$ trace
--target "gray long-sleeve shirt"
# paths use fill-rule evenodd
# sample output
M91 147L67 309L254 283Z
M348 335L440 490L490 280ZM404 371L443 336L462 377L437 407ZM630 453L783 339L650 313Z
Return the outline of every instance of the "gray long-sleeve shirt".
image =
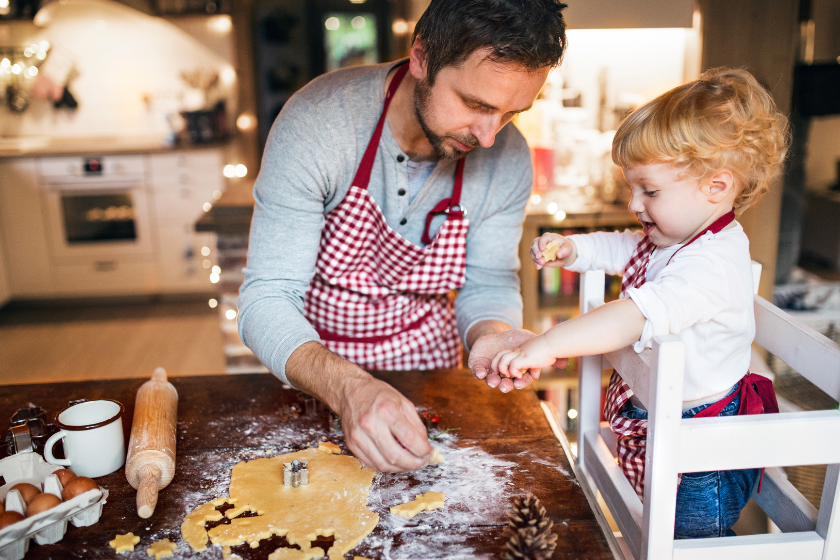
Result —
M240 290L238 324L242 340L274 374L287 383L285 365L292 352L304 342L321 340L303 314L303 300L314 274L325 214L338 205L346 194L383 108L386 76L394 63L374 66L345 69L318 77L290 98L275 121L268 138L254 192L256 202L251 227L245 280ZM530 153L524 138L511 123L499 132L492 148L475 148L466 158L461 202L470 221L467 237L466 282L455 301L458 328L462 341L471 326L481 320L498 320L515 327L521 326L522 305L518 277L518 246L533 175ZM368 189L381 209L389 226L412 243L420 246L426 215L441 199L451 196L456 162L442 159L411 204L408 197L407 156L401 151L386 122ZM434 218L429 235L434 236L446 217L441 215Z

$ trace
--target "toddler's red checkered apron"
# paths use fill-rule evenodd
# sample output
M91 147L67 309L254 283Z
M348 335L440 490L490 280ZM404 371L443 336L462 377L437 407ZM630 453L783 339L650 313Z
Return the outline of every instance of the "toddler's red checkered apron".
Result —
M613 370L606 395L604 414L613 432L617 434L617 452L619 465L636 492L641 498L644 494L644 485L647 420L629 419L620 414L621 407L632 397L633 392L620 376L617 371ZM646 282L646 272L650 257L655 245L647 235L638 244L625 269L620 295L623 299L627 289L640 287ZM708 231L717 233L734 220L734 212L730 211L682 246L678 251L692 243ZM701 411L698 417L705 414L713 406ZM675 256L676 251L668 262Z
M326 215L315 272L304 301L305 315L330 350L366 369L389 370L419 370L461 367L461 348L450 291L464 286L466 269L466 237L468 226L460 201L463 178L464 159L457 162L452 197L440 201L427 216L423 238L424 248L413 245L388 226L380 208L367 190L388 107L408 68L406 63L397 70L387 91L383 110L348 193L340 204ZM428 237L433 214L447 213L447 219L433 239Z

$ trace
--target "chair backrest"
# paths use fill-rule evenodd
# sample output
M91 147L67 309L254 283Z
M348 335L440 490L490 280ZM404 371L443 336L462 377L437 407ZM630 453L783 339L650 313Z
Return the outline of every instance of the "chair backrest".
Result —
M840 411L836 410L681 420L685 351L678 335L655 337L652 349L639 355L630 348L603 355L582 357L580 361L577 467L585 483L600 491L622 533L621 545L627 556L637 559L709 559L840 559L840 451ZM673 534L678 473L751 468L767 467L760 495L752 495L783 533L775 534L674 541ZM802 324L759 296L755 296L756 342L781 359L837 401L840 396L840 346ZM649 412L644 503L639 499L615 461L615 437L607 426L600 423L601 369L616 368ZM778 466L828 464L819 513L788 481ZM589 271L581 277L581 313L604 303L604 271Z

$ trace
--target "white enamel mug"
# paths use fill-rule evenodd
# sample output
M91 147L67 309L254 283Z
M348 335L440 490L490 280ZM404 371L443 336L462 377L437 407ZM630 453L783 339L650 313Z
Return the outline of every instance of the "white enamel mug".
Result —
M92 478L103 476L112 473L124 465L126 453L122 421L124 406L115 400L92 400L71 405L59 414L56 421L59 431L48 439L44 448L44 456L49 463L67 466L77 475ZM56 458L53 453L53 446L62 439L66 459Z

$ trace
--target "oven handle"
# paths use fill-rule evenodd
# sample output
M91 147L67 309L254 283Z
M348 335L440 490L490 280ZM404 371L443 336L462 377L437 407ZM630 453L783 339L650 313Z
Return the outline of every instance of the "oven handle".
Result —
M146 184L142 179L126 180L115 180L111 178L90 178L66 179L62 179L58 181L44 182L41 183L42 188L49 191L92 191L115 190L146 189Z

